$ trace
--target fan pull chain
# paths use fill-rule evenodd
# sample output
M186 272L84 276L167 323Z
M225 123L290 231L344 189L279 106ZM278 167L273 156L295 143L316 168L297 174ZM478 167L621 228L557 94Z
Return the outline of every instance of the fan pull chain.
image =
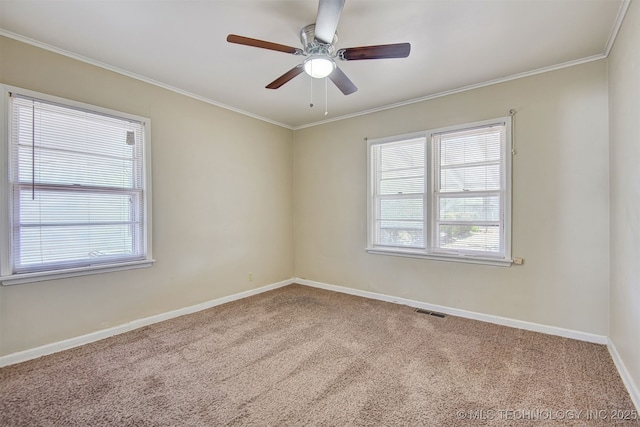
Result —
M309 103L310 108L313 108L314 104L313 103L313 82L314 78L312 76L310 79L310 105ZM313 69L313 63L312 61L310 66L311 68L311 73Z
M325 77L325 110L324 114L325 116L328 115L328 77Z

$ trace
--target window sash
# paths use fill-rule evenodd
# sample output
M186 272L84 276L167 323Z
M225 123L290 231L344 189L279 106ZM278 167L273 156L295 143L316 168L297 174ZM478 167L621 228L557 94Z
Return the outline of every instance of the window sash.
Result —
M426 248L424 211L425 209L425 199L424 194L403 194L401 195L386 195L376 197L376 211L375 230L377 246L413 248ZM395 209L395 216L382 215L382 213L385 202L396 202L401 208L403 203L412 202L411 210L418 211L418 215L407 212L398 213Z
M425 195L426 181L425 169L426 159L426 146L424 137L417 137L371 147L370 152L372 162L373 198L374 220L372 235L377 247L426 249L426 199Z
M434 185L433 190L433 229L432 250L436 252L469 254L476 254L486 256L504 257L504 212L506 123L498 122L492 124L433 133L432 140ZM452 218L442 218L443 208L447 211L447 205L453 207Z
M149 214L146 210L148 199L148 167L145 163L148 119L144 119L69 102L60 99L52 100L12 92L9 102L8 199L9 243L2 246L10 252L3 262L3 276L83 268L104 265L112 266L150 259L147 230Z
M474 192L434 194L434 226L432 248L433 252L437 252L453 254L461 254L503 257L505 252L504 237L504 216L501 208L504 204L504 191L493 191L491 192ZM489 199L498 200L498 217L494 219L450 219L442 217L442 200L479 199ZM457 242L461 239L469 239L467 246ZM443 227L450 227L451 232L447 233L443 231ZM484 245L481 236L484 227ZM452 234L456 234L450 240L446 239Z

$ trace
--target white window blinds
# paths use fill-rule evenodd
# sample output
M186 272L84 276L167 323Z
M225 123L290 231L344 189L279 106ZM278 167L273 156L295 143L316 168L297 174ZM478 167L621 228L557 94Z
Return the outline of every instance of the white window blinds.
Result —
M511 117L504 118L368 141L369 178L368 183L368 235L367 250L372 253L391 253L400 255L505 265L510 264L511 178L510 133Z
M375 214L374 237L376 244L381 246L425 248L425 218L424 214L425 206L425 138L409 140L377 145L373 146L372 152L374 189L374 204Z
M83 267L101 264L114 264L142 259L146 257L145 212L144 138L145 126L143 122L81 109L16 94L10 97L9 177L11 241L10 260L12 274Z
M433 235L433 244L434 250L483 253L500 256L504 254L503 243L504 170L505 123L499 123L494 125L472 129L434 134L433 139L435 189L434 193L434 209L435 229Z

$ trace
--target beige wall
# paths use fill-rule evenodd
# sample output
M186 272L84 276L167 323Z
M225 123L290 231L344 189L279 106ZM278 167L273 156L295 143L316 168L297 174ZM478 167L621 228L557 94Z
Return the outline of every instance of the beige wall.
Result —
M153 250L157 263L151 268L6 287L0 287L0 356L73 337L290 278L293 274L292 233L292 131L238 114L120 75L9 39L0 37L0 82L151 118L152 122L153 212ZM253 272L253 281L248 281L248 272Z
M629 373L634 384L636 397L640 396L640 165L640 1L632 1L609 59L609 107L610 121L611 225L610 324L609 335Z
M602 335L609 333L609 149L608 144L607 61L603 60L294 132L209 105L99 68L5 38L0 38L0 82L152 118L153 158L154 268L0 288L0 356L91 332L297 276L302 278L483 313ZM366 137L373 138L505 116L511 108L516 109L515 142L518 154L514 159L513 255L526 259L523 266L497 267L366 254ZM612 336L619 332L621 353L627 351L623 343L639 331L612 327ZM625 316L638 315L630 304ZM253 272L254 282L248 282L247 273ZM637 250L638 236L631 240ZM637 173L629 166L626 174ZM612 227L612 244L617 241Z
M295 271L297 277L482 313L606 336L608 327L609 222L607 86L606 61L602 60L346 120L300 130L294 133L294 213ZM515 142L518 153L513 162L513 255L526 259L523 266L499 267L366 254L366 137L374 138L506 116L511 108L518 110L515 120Z

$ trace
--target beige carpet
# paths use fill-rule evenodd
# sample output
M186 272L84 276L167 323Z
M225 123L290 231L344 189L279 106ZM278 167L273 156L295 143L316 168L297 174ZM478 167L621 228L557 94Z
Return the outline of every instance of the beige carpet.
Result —
M56 354L0 369L0 426L204 426L227 425L285 426L289 425L448 426L506 426L607 425L640 426L640 421L615 421L611 417L639 418L605 346L503 327L449 316L443 319L420 313L411 308L297 285L293 285Z

